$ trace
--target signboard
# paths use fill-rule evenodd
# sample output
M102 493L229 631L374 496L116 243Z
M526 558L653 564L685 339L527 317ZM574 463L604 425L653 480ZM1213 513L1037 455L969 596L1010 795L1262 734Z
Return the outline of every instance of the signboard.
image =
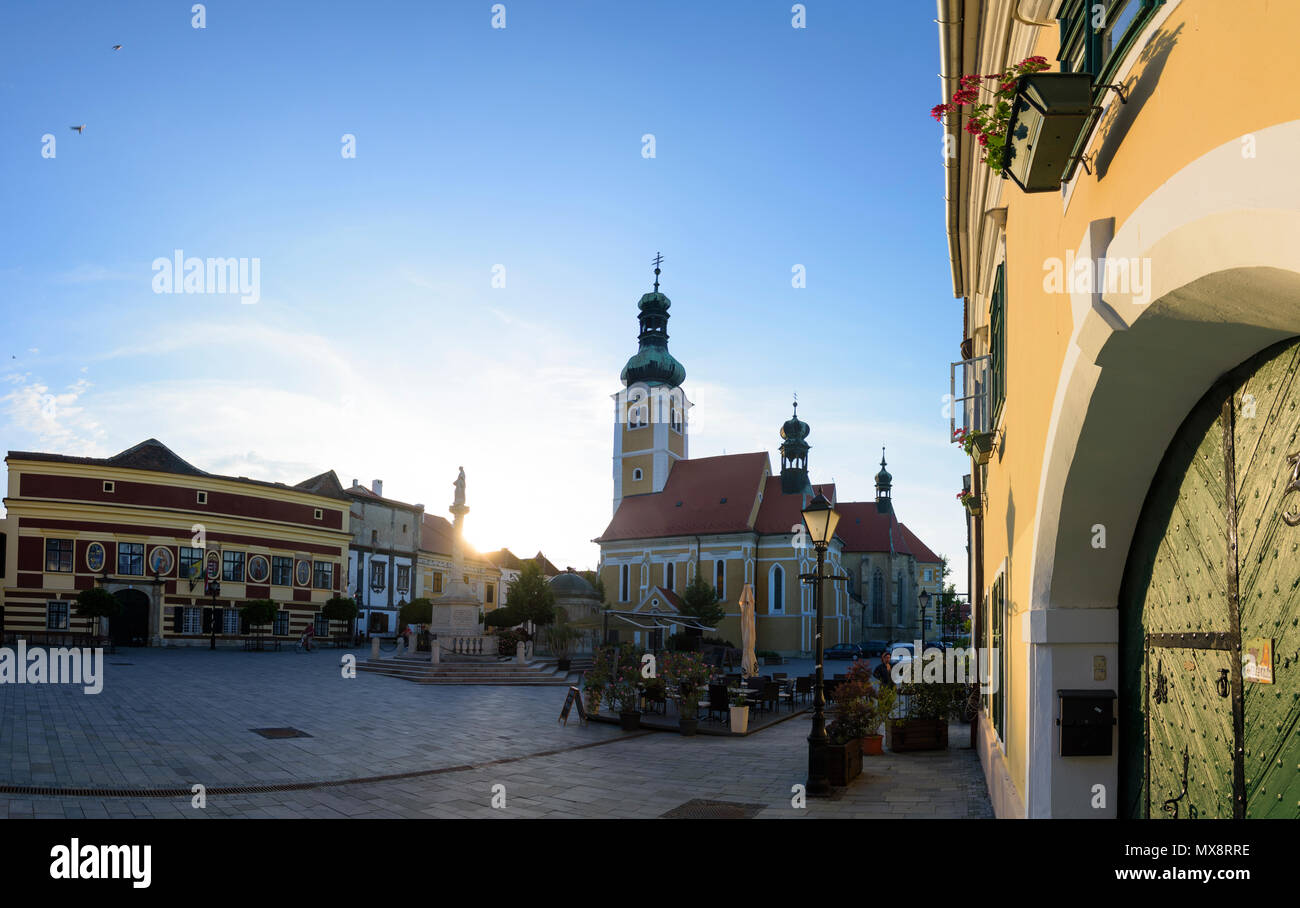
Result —
M1274 684L1273 671L1273 641L1270 637L1243 641L1242 664L1242 674L1243 680L1266 684Z
M559 720L563 725L567 726L567 720L569 716L571 708L576 704L578 715L582 724L586 725L587 717L579 688L570 686L566 698Z

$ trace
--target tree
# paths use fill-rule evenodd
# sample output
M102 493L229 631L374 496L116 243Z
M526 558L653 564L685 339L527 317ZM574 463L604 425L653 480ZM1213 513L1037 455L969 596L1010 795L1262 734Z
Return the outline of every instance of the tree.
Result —
M507 605L487 612L483 618L485 627L492 627L511 628L522 624L524 620L517 610Z
M399 612L398 627L399 631L408 625L425 624L432 624L432 604L429 598L420 597L401 606Z
M93 622L91 626L94 632L98 631L97 623L98 619L105 618L111 619L119 615L122 607L118 599L102 587L91 587L78 593L76 599L76 614Z
M511 584L507 595L506 608L513 609L522 620L531 622L538 626L550 625L555 619L555 595L542 573L540 565L532 561L526 561L517 579Z
M321 614L332 622L340 621L346 624L354 620L358 613L359 609L354 599L342 597L333 597L324 604Z
M603 579L597 571L586 570L579 572L592 586L598 595L603 607L608 607L608 603L605 586Z
M257 628L257 636L261 636L263 627L273 624L278 612L278 607L274 601L269 599L259 599L246 602L240 609L241 618L245 621L250 629Z
M721 606L717 591L703 576L697 569L695 575L682 594L683 605L680 613L687 617L693 617L703 624L714 627L725 617L725 609Z

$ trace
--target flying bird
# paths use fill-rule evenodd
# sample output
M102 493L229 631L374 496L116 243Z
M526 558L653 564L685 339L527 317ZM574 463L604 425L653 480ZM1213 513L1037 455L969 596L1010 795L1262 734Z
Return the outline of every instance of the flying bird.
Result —
M123 45L119 44L112 46L112 50L116 51L121 49Z
M70 129L79 133L79 134L83 133L85 128L86 128L85 124L77 126L71 126Z

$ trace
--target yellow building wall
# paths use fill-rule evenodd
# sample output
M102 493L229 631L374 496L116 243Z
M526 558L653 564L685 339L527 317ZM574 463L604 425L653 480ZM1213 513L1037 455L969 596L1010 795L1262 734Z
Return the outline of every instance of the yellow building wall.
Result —
M683 433L673 430L670 425L668 433L668 448L671 453L681 457L685 456L685 445Z
M1294 36L1300 29L1300 4L1249 0L1184 0L1161 28L1173 45L1168 55L1134 66L1128 77L1128 89L1143 85L1144 71L1158 80L1149 96L1135 94L1126 107L1117 104L1094 133L1088 152L1099 149L1116 111L1127 121L1113 156L1090 176L1080 167L1066 212L1059 191L1025 195L1009 181L1001 181L1001 204L1006 204L1006 400L1001 425L1006 431L986 471L987 510L984 521L984 597L1000 566L1007 563L1009 596L1013 614L1005 633L1009 676L1006 754L1009 772L1023 798L1026 771L1026 650L1021 617L1029 606L1033 523L1054 399L1073 331L1070 295L1044 290L1045 263L1077 248L1093 219L1114 217L1117 232L1142 201L1178 170L1215 148L1251 132L1300 118L1300 93L1286 89L1294 77ZM1033 52L1049 59L1055 72L1060 35L1055 28L1042 28ZM991 273L982 272L978 285L967 288L986 325ZM971 221L998 202L991 199L971 205Z
M652 475L653 459L653 454L642 454L625 457L622 461L622 488L624 496L649 493L654 491ZM642 477L639 481L634 479L634 471L638 468L642 470Z

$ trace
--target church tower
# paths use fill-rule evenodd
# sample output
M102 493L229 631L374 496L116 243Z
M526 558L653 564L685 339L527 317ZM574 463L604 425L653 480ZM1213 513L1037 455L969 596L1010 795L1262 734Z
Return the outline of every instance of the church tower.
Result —
M877 510L881 513L888 513L893 511L891 494L892 486L892 475L886 470L885 450L882 446L881 470L875 476Z
M656 255L654 290L639 298L639 349L628 361L620 376L624 388L614 395L615 419L613 458L614 512L625 497L662 491L674 462L688 458L688 432L690 403L681 387L686 369L669 353L667 345L670 299L659 291L661 256Z
M783 494L798 494L812 496L812 491L807 472L807 457L810 446L805 442L810 430L808 424L797 418L797 401L793 405L795 414L783 424L780 434L783 440L780 447L781 461L781 481Z

